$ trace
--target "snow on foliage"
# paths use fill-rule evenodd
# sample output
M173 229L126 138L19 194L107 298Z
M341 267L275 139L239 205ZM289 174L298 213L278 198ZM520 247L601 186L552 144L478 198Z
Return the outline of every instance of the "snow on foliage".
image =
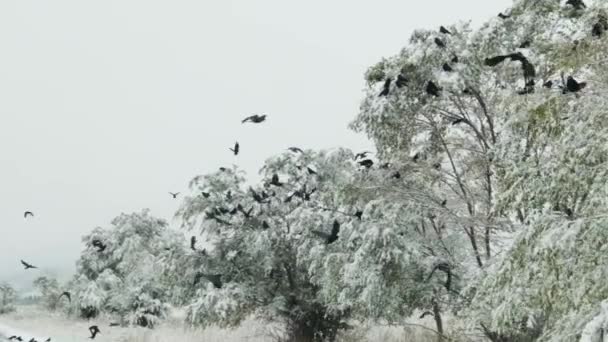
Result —
M97 228L83 238L86 246L77 264L77 274L72 282L72 305L71 310L86 318L94 317L103 312L116 316L124 322L152 328L166 314L167 306L171 299L171 287L165 287L167 281L160 265L160 261L173 250L179 251L184 248L183 239L178 233L169 229L165 221L150 216L147 209L139 213L123 214L114 219L110 229ZM102 248L95 241L101 242Z

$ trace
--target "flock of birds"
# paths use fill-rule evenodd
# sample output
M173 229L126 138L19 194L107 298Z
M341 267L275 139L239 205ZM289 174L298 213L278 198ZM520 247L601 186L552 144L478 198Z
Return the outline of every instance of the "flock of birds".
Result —
M534 93L536 72L532 63L520 52L491 57L484 59L484 65L494 67L508 60L520 63L525 83L524 89L517 93L521 95ZM253 208L246 210L239 204L234 209L218 208L211 212L206 213L206 218L215 220L223 224L231 225L226 221L221 219L220 216L229 213L233 215L239 213L243 214L247 218L251 217ZM569 92L577 93L586 87L586 82L579 82L569 75L565 81L562 73L562 85L559 86L564 94ZM335 242L339 237L340 227L339 221L335 219L330 233L316 230L311 231L321 238L328 244ZM205 278L217 288L222 288L221 274L208 274L200 272L195 276L194 285L198 283L201 278ZM592 26L592 36L599 37L608 29L608 19L600 16L599 21ZM316 188L309 191L305 188L296 191L287 197L284 202L289 202L295 197L299 197L305 201L310 200L310 196L315 192ZM368 151L355 154L358 164L368 169L373 166L374 162L367 158ZM426 85L425 92L431 96L440 97L442 89L430 79ZM265 191L259 193L250 188L250 192L254 200L259 203L268 203L271 195ZM242 119L242 123L250 122L256 124L264 122L268 116L255 114ZM565 3L572 6L579 11L587 8L582 0L569 0ZM397 76L395 84L398 88L408 85L408 77L402 73ZM379 94L380 98L389 94L392 81L390 77L385 80L384 86ZM454 54L449 63L442 64L442 70L446 72L453 72L451 64L458 63L458 57ZM107 247L102 241L95 239L91 242L98 252L103 252ZM97 325L89 326L90 338L94 339L101 331ZM278 175L274 174L268 184L279 187L283 185ZM446 41L436 36L433 41L439 48L443 49L447 48ZM228 149L236 156L240 151L239 142L235 142L234 146ZM20 260L25 270L39 268L27 262ZM441 25L439 32L443 35L453 35L447 28ZM190 242L190 248L196 252L196 237L192 236ZM60 294L59 299L64 297L71 302L71 294L67 291ZM34 217L34 212L25 210L23 218ZM291 147L287 149L295 153L301 153L304 151L297 147ZM543 87L552 88L554 83L551 79L543 84ZM361 220L364 211L358 210L353 216ZM525 41L518 48L527 48L531 45L531 41ZM458 118L452 121L453 125L465 122L464 118ZM9 340L23 341L22 336L11 336ZM502 19L509 19L510 15L499 13L498 17ZM316 171L307 166L308 174L315 175ZM175 200L180 192L168 192ZM411 158L415 162L421 157L418 153ZM462 92L469 95L473 90L466 88ZM395 172L392 177L397 179L401 177L399 172ZM264 220L262 224L265 229L269 228L268 223ZM443 200L440 204L444 208L448 200ZM388 168L390 164L384 163L380 168ZM208 198L211 194L203 192L203 196ZM111 323L110 326L118 326L118 323ZM34 338L27 342L37 342ZM440 168L440 164L433 167ZM44 342L51 342L50 338ZM219 170L226 170L224 167Z
M524 88L518 91L519 96L533 93L535 89L535 84L536 71L534 65L520 52L515 52L505 55L501 55L485 58L484 62L485 66L494 67L508 60L520 63L524 79ZM561 75L561 83L558 87L562 89L562 94L571 93L577 93L586 87L587 83L578 81L571 75L564 79L563 72ZM592 37L601 37L608 28L608 18L600 14L597 22L593 26L591 31ZM430 79L426 84L425 91L427 94L435 97L440 97L443 89ZM381 91L380 90L379 97L388 96L393 79L389 76L385 81ZM442 70L446 72L453 72L454 70L450 63L455 64L459 62L457 55L453 54L451 60L442 65ZM395 82L396 88L401 88L407 85L408 81L407 75L402 72L397 77ZM577 10L582 10L586 8L585 3L581 0L569 0L565 3ZM447 49L446 41L438 37L434 37L434 43L441 49ZM440 26L439 33L443 35L453 35L445 26ZM521 49L529 48L533 42L526 40L518 46ZM555 82L551 79L543 83L543 87L548 88L552 88ZM461 123L466 120L462 118L455 118L452 122L453 125ZM498 17L505 20L512 16L500 13L499 12ZM463 91L464 94L472 94L473 90L467 87ZM578 42L575 42L575 49Z

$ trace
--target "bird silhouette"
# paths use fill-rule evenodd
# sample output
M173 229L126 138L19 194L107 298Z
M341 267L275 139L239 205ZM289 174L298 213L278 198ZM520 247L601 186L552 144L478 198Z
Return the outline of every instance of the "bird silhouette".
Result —
M33 217L34 216L33 212L29 211L25 211L24 214L24 218L27 218L29 216Z
M445 43L439 38L437 36L434 40L435 44L440 48L444 48L446 47Z
M254 114L256 115L252 115L242 120L242 123L249 122L247 121L254 123L260 123L266 120L266 115L260 115Z
M336 220L334 220L334 221L331 233L329 234L326 233L321 231L315 230L312 231L313 233L322 238L325 239L327 244L330 244L334 242L338 239L338 235L340 231L340 223Z
M210 197L210 193L202 191L201 194L202 192L203 197L208 198Z
M391 78L387 78L385 81L383 88L383 89L378 96L380 97L385 96L386 96L389 94L390 86L392 80Z
M447 205L447 199L445 199L441 202L441 206L444 207Z
M227 170L228 169L224 167L220 167L219 170L223 172L226 172Z
M67 291L64 292L57 298L60 299L64 296L68 299L69 302L71 302L71 293Z
M95 339L96 335L100 333L102 333L101 332L98 327L99 326L93 325L88 328L91 334L90 339Z
M18 336L14 335L10 337L9 336L9 340L14 340L23 341L21 336Z
M174 199L177 198L177 197L180 193L179 192L175 193L169 192L169 193Z
M599 23L595 23L592 28L592 36L597 37L601 37L606 28L604 26L602 23L598 22Z
M95 239L93 240L92 240L91 244L98 249L98 252L103 252L106 248L107 246L100 241L101 240Z
M506 19L511 17L511 14L507 15L503 14L504 13L500 13L499 12L498 17L502 19Z
M373 166L374 162L373 161L369 159L364 159L366 160L359 161L358 164L362 166L363 166L368 169L372 166Z
M268 222L264 220L262 223L262 228L265 229L269 229L270 227L268 223L266 223Z
M310 175L315 175L318 173L315 170L309 167L307 167L307 170Z
M303 150L297 147L290 147L287 149L294 153L303 153Z
M21 259L21 264L23 265L25 270L30 269L36 269L39 267L33 266L33 265L26 262L22 260Z
M197 240L196 242L196 238L195 236L191 236L190 243L190 248L195 251L196 249L196 247L195 247Z
M398 88L400 88L406 85L408 81L408 80L404 75L400 74L397 77L396 83L395 83Z
M357 210L354 215L356 217L357 217L358 220L361 220L362 219L363 211L361 210Z
M253 207L252 207L247 211L245 211L241 204L238 204L237 206L237 210L239 210L245 217L246 218L251 218L251 214L253 210Z
M261 204L263 203L267 203L269 202L265 200L267 199L263 197L252 188L249 188L251 194L254 200L255 201Z
M237 142L236 141L233 148L230 148L228 149L232 151L234 155L238 155L239 151L239 143Z
M451 60L452 63L459 63L459 59L457 55L454 55Z
M278 174L274 173L269 184L272 185L280 187L284 185L281 182L280 183Z
M453 70L453 69L448 63L444 63L442 67L443 71L448 72L452 72Z
M46 342L51 342L51 338L47 338L48 339L44 341Z
M432 96L439 97L440 95L440 91L443 90L434 83L435 82L429 81L428 81L425 91L430 95L434 95Z
M465 119L463 118L459 118L454 120L450 123L453 125L455 125L465 122Z
M568 76L566 84L566 90L569 92L577 92L581 90L586 87L587 83L585 82L577 82L572 76Z
M568 0L566 3L566 5L570 5L574 7L574 8L578 10L583 9L587 7L583 0Z
M543 87L548 88L552 88L553 84L553 81L550 80L546 82L543 85Z
M448 34L451 35L452 33L447 29L443 26L440 26L440 33L444 34Z

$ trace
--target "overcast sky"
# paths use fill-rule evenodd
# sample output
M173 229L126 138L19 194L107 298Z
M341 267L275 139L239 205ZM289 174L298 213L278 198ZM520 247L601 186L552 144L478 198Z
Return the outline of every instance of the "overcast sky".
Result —
M363 72L383 57L396 54L407 43L413 28L432 28L462 20L479 24L510 6L511 0L372 0L314 0L300 1L272 0L160 1L154 0L54 1L4 0L0 2L0 278L21 284L29 282L34 274L69 274L82 247L81 236L97 226L106 226L117 214L149 208L155 216L171 219L180 202L171 198L167 191L186 192L190 178L235 163L254 175L265 159L292 145L316 149L343 146L358 150L371 147L365 137L347 130L347 125L357 113L364 85ZM241 125L240 119L252 113L268 113L268 121L260 125ZM25 273L18 262L22 258L40 266L42 270ZM234 158L228 149L237 139L241 144L241 154ZM23 220L24 209L34 211L34 219Z

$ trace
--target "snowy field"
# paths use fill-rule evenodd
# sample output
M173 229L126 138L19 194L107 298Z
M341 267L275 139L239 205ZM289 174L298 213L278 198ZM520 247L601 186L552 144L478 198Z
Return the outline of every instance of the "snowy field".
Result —
M70 320L58 313L49 313L34 306L20 306L16 312L0 316L0 341L4 342L12 335L20 336L27 342L34 338L39 342L44 342L48 337L53 342L65 342L90 341L88 327L92 325L98 325L102 333L96 337L95 341L130 342L192 342L213 341L230 342L245 341L258 342L267 341L271 342L278 340L272 337L276 334L271 327L251 321L246 322L241 328L233 330L224 330L215 328L199 329L186 328L178 321L179 317L169 320L156 329L109 327L109 321L102 319L89 321L79 320ZM383 327L373 327L368 329L356 329L341 338L340 342L351 342L378 341L395 342L406 341L419 342L434 341L432 335L419 328Z

